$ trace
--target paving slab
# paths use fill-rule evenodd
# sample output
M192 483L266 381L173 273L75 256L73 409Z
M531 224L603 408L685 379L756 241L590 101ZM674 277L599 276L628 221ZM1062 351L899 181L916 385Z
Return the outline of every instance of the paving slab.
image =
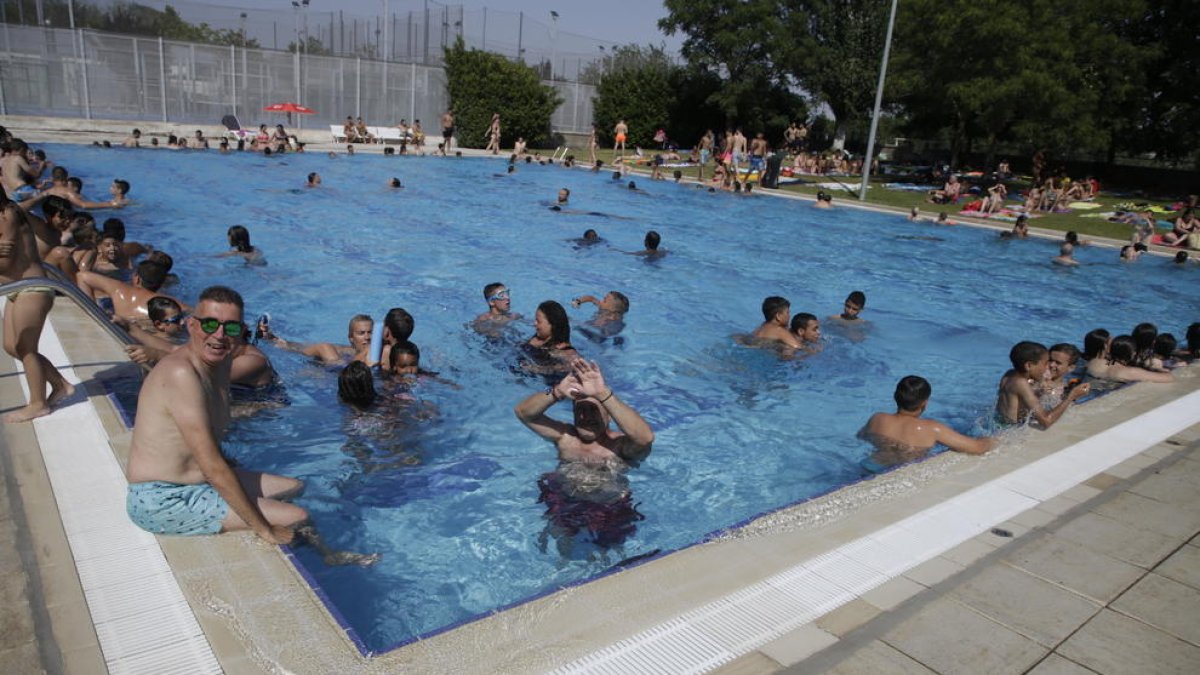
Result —
M1059 647L1057 653L1102 675L1195 675L1200 659L1200 648L1165 633L1137 620L1106 608Z
M1152 573L1144 577L1111 605L1113 609L1167 632L1200 647L1200 590ZM1200 672L1200 662L1196 669Z
M1055 532L1056 536L1081 544L1096 551L1147 569L1152 568L1173 552L1179 543L1170 537L1141 528L1126 524L1108 517L1089 512L1069 521Z
M1126 491L1096 507L1093 512L1135 527L1142 528L1172 537L1186 540L1200 531L1200 511L1181 510L1177 505L1160 501L1131 492Z
M1109 602L1134 583L1146 570L1121 561L1072 541L1054 536L1044 536L1017 549L1005 557L1005 563L1101 603Z
M798 663L819 651L836 643L838 638L812 624L807 624L780 637L763 646L758 650L783 665L790 665Z
M1024 673L1042 658L1049 650L1005 627L988 619L957 601L943 597L935 600L887 632L883 637L883 641L922 664L943 675L1000 675Z
M1056 654L1050 654L1026 675L1095 675L1095 672Z
M1174 553L1153 571L1158 574L1200 590L1200 548L1192 544L1188 544Z
M848 658L825 672L831 675L861 675L865 673L875 673L893 675L931 675L935 672L883 642L876 640L855 652ZM788 672L803 673L802 669L797 669Z
M1099 604L1015 568L1005 565L992 565L950 592L953 597L991 619L1051 649L1100 610Z

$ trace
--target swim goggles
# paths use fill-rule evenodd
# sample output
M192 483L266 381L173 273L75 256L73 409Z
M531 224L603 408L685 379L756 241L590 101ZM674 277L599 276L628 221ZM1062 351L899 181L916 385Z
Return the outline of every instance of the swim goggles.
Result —
M488 302L492 302L502 300L506 300L510 299L510 291L506 289L495 294L487 298Z
M240 321L221 321L215 318L205 318L195 317L202 331L206 334L214 334L219 328L223 327L225 335L232 338L241 337L245 329L244 324Z
M162 323L171 324L179 324L186 319L188 315L183 313L180 313L170 318L162 319Z

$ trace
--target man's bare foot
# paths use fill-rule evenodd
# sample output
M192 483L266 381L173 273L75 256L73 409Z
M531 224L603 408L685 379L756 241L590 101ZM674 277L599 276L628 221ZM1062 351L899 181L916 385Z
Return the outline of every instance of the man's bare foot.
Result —
M47 400L47 405L51 407L55 406L60 402L73 396L76 390L75 386L64 379L62 385L58 387L53 387L50 395Z
M377 562L381 558L381 554L377 553L367 554L356 553L345 551L333 551L324 556L324 563L330 566L355 565L363 567L371 566Z
M43 416L50 414L51 410L50 406L45 403L40 404L30 404L20 409L9 412L3 416L4 423L16 423L28 421Z

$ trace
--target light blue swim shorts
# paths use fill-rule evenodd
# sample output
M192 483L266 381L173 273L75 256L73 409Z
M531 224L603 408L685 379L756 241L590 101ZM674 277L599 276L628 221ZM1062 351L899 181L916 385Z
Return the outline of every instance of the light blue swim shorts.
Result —
M216 534L221 530L222 522L229 510L228 505L210 484L177 484L159 481L130 483L127 498L127 513L134 524L149 532L157 534L184 535Z
M24 201L33 197L38 193L37 187L27 184L19 187L11 192L10 199L17 202Z

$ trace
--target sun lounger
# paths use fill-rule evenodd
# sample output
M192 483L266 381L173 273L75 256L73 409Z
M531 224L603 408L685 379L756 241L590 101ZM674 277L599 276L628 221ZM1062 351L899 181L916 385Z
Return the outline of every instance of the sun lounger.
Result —
M348 141L344 133L343 125L330 124L329 127L333 139L333 143L343 143Z
M368 127L369 131L382 143L392 142L398 144L411 143L413 139L411 134L396 127Z

